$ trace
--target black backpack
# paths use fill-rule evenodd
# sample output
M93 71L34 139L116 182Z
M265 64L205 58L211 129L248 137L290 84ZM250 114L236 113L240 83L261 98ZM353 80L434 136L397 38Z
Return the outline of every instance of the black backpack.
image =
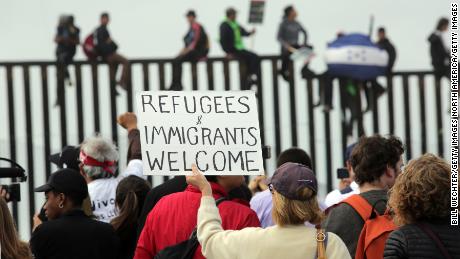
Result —
M199 244L197 237L197 227L195 227L190 237L186 240L175 245L169 246L165 248L160 251L155 255L154 259L192 259ZM216 200L216 206L227 199L226 197L222 197Z

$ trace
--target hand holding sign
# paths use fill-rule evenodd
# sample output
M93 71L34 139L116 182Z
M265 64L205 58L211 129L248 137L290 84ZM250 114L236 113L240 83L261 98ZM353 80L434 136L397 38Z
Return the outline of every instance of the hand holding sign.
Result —
M212 190L210 184L202 173L200 172L195 164L192 164L192 174L186 176L186 182L191 185L195 186L197 188L201 191L203 196L211 196L212 194Z

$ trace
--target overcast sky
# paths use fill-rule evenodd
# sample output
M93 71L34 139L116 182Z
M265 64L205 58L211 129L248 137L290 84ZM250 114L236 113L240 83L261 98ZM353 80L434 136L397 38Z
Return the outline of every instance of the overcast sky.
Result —
M81 40L98 25L99 14L103 11L108 11L113 18L109 28L114 40L119 44L121 53L130 58L147 57L170 57L177 54L182 45L181 39L188 27L184 16L187 9L192 8L197 11L199 21L203 23L210 36L212 43L210 56L223 55L218 42L218 25L223 20L225 7L234 6L240 11L239 20L243 25L247 25L249 6L249 0L135 0L131 1L111 0L16 0L12 1L0 0L0 33L1 37L0 60L8 60L53 59L55 46L53 40L59 15L64 13L75 14L76 23L81 29ZM299 20L308 31L310 43L314 45L317 55L312 65L313 69L324 70L324 52L326 43L335 37L336 31L368 33L370 14L375 15L375 28L382 25L386 27L390 38L396 46L398 53L395 69L402 70L430 69L428 50L427 37L440 17L449 15L450 0L384 0L333 0L323 1L301 0L268 0L267 4L264 24L256 26L257 34L253 43L246 41L247 47L253 44L256 51L261 54L274 54L278 52L279 46L275 39L278 25L282 15L282 9L288 4L292 4L298 9ZM79 50L76 58L84 58L83 52Z

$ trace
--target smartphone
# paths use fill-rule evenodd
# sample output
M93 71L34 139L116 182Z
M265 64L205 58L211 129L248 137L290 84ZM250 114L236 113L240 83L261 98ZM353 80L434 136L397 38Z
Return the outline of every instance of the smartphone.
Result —
M348 178L349 178L349 173L347 168L338 168L337 171L337 178L341 179Z

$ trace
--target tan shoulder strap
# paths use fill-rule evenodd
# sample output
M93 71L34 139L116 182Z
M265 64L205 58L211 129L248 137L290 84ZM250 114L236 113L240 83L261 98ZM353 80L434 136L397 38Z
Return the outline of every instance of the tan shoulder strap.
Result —
M326 234L323 229L322 230L320 226L316 226L317 230L316 238L317 242L317 259L326 259L326 250L325 246Z

